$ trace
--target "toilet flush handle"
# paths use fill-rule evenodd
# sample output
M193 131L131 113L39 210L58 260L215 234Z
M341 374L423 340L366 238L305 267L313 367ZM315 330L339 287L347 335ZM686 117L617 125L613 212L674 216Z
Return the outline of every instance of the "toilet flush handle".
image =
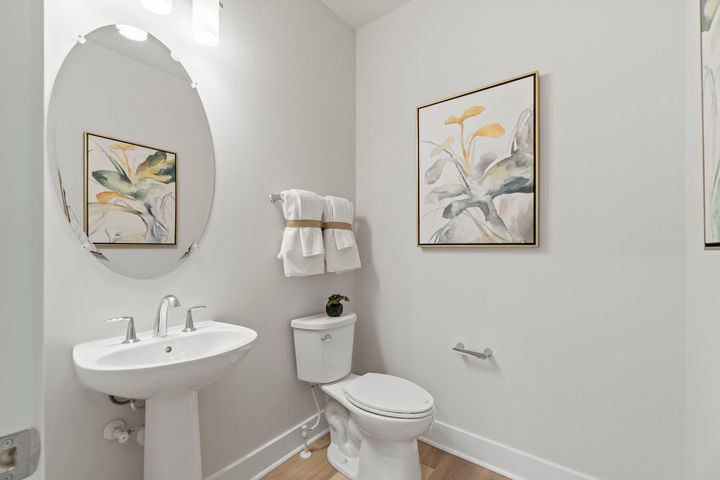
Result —
M321 342L327 343L332 341L332 337L330 334L326 334L325 336L321 338Z

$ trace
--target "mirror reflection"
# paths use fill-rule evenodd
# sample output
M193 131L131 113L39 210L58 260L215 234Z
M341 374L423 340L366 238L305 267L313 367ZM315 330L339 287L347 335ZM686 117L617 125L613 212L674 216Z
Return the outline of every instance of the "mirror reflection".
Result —
M155 37L140 29L125 25L113 25L100 28L81 38L66 58L56 78L49 105L47 133L48 155L63 213L83 245L111 269L130 277L149 278L169 273L198 244L210 212L214 189L214 156L211 132L201 100L188 73L167 47Z

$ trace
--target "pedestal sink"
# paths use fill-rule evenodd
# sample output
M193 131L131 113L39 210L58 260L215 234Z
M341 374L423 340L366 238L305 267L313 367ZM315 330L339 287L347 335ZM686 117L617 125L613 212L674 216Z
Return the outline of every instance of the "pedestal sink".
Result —
M144 480L202 480L197 397L197 391L211 383L235 366L249 350L257 337L257 332L244 327L212 321L198 322L194 332L182 332L180 327L170 328L166 337L154 338L151 332L140 333L138 343L122 344L123 336L78 345L73 348L73 362L80 381L86 388L102 393L126 398L146 400L146 421Z

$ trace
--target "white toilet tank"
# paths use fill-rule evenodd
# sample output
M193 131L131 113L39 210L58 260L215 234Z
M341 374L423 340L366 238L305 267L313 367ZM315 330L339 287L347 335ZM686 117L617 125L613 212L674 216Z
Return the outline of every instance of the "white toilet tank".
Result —
M294 332L296 364L299 379L314 384L324 384L333 382L347 376L351 371L354 331L357 315L349 312L339 317L331 317L321 314L295 319L290 322Z

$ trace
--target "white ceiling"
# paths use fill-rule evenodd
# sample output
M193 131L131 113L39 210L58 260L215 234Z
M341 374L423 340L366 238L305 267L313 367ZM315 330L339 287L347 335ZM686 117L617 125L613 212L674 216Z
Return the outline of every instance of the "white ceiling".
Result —
M407 3L412 0L322 0L323 3L337 14L342 19L351 26L357 29L362 27L383 16L393 10Z

